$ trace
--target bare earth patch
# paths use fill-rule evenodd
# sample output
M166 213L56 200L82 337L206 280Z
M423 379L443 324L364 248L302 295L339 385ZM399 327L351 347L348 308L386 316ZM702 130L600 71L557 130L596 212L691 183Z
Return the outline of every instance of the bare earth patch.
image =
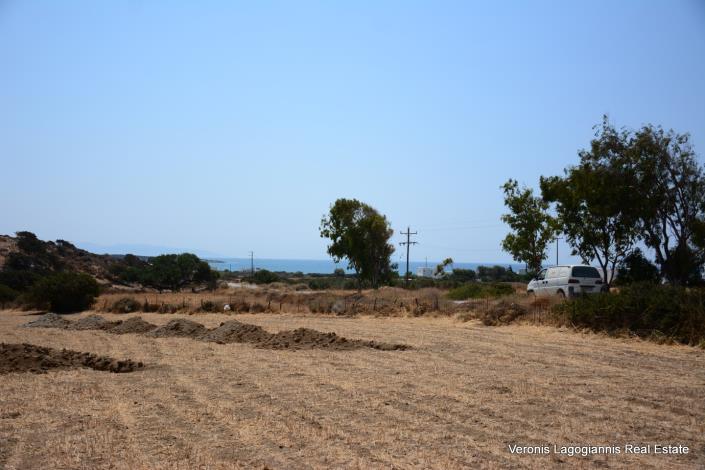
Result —
M130 372L143 367L142 363L136 363L130 360L118 360L108 357L95 355L95 354L64 349L60 350L28 344L10 344L0 343L0 374L21 372L44 373L52 369L67 369L84 367L102 371L108 371L118 373Z
M576 333L553 328L518 325L486 327L477 322L458 323L448 319L344 317L276 314L238 315L205 314L187 317L212 330L232 319L257 326L270 334L304 328L349 338L411 345L404 353L361 348L341 352L318 348L295 351L259 348L240 342L222 344L179 337L152 338L144 335L47 328L21 328L30 318L19 312L1 312L0 341L71 349L155 364L136 374L106 374L87 369L51 370L44 374L6 374L0 381L0 468L358 468L704 468L705 464L705 352L698 349ZM687 455L626 454L601 456L519 455L509 453L508 445L556 445L682 444L691 448ZM140 314L146 322L162 326L181 315ZM131 319L134 315L105 315L107 321ZM69 315L71 322L88 315Z

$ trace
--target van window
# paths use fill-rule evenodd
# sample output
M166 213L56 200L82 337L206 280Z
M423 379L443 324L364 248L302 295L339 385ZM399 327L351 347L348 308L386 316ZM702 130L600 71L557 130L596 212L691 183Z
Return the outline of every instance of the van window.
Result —
M546 274L546 279L552 279L558 277L559 277L559 272L560 272L559 268L548 268Z
M593 278L601 278L599 272L596 268L592 267L582 266L572 267L572 277Z
M540 271L536 278L538 280L544 280L545 278L546 272L545 268L544 270Z

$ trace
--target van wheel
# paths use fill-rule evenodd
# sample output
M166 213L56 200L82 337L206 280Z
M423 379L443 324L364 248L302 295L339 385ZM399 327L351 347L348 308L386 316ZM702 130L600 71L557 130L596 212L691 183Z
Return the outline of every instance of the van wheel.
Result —
M557 293L557 294L559 298L564 300L566 297L564 291L560 290Z
M536 298L536 294L535 291L531 290L533 291L528 291L527 294L529 297Z

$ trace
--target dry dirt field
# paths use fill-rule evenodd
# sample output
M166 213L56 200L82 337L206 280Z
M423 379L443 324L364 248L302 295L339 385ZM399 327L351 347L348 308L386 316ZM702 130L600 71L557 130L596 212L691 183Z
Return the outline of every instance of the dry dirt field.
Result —
M182 317L213 327L234 318L272 331L306 327L354 338L408 344L414 349L402 351L360 349L347 351L259 349L250 344L215 344L184 338L154 338L130 334L19 327L34 318L20 312L0 312L0 341L63 348L143 362L146 368L122 375L89 369L57 370L43 374L15 373L0 375L0 468L271 468L552 468L705 468L705 350L583 334L547 327L526 326L486 327L474 322L462 323L446 318L347 318L307 315L267 314L227 316L219 314L183 315L135 314L156 325ZM622 445L627 444L683 444L691 448L688 455L532 456L510 454L507 445L580 444ZM134 315L100 314L111 321Z

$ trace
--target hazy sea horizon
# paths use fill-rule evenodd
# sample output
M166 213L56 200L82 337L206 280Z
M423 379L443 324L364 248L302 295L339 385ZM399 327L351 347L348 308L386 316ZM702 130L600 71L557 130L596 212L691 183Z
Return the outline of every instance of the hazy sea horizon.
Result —
M254 269L265 269L270 271L289 272L301 272L305 274L332 274L336 268L344 268L349 274L354 271L346 269L347 263L335 263L331 260L289 259L274 259L254 258ZM207 260L212 268L221 271L227 270L234 271L247 271L251 269L251 260L247 258L213 258ZM453 264L454 268L475 270L480 266L492 266L497 265L505 267L511 266L514 271L521 270L524 266L516 263L488 263L458 262ZM418 268L427 266L433 269L441 261L409 261L409 270L415 274ZM403 273L405 266L405 262L400 262L398 272Z

